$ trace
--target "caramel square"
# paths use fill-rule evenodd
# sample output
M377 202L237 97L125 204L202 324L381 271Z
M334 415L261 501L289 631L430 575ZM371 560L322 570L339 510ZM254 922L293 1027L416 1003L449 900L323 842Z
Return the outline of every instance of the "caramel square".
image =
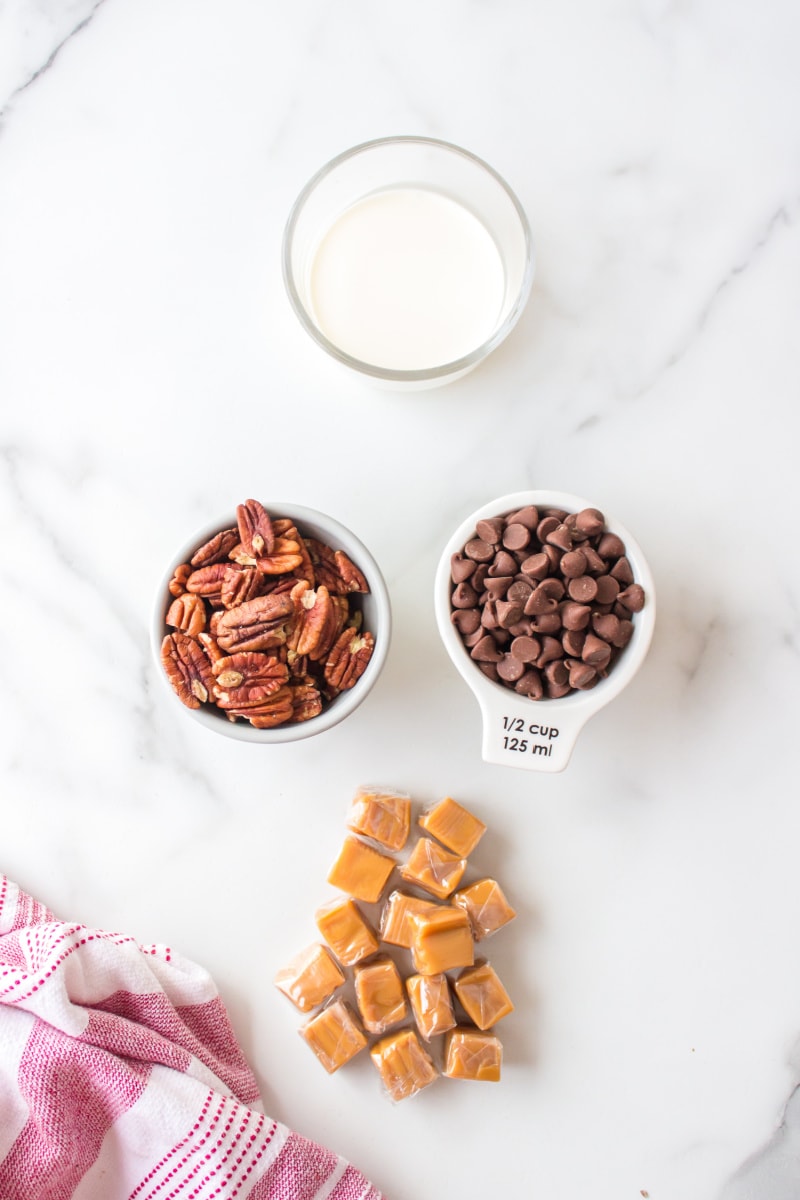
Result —
M380 927L381 939L387 943L410 949L414 936L413 915L434 910L439 906L432 901L421 899L399 890L394 890L389 896L384 906L381 916Z
M381 1076L385 1088L391 1098L399 1101L417 1093L436 1079L437 1072L430 1057L422 1046L415 1032L408 1028L383 1037L370 1050L370 1055Z
M516 911L510 906L498 882L488 877L477 881L466 888L456 891L451 898L451 902L465 909L469 917L474 939L479 941L500 929L516 916Z
M443 973L450 969L472 965L474 958L474 947L467 915L463 910L449 905L443 905L428 913L417 914L413 917L414 933L411 949L416 972L425 975L435 975Z
M350 896L332 901L318 909L315 914L315 921L321 934L339 961L346 966L352 966L368 956L377 952L379 948L379 942L375 932L363 916L354 900Z
M411 798L406 794L371 788L359 788L352 801L346 823L349 828L362 835L378 842L389 850L399 851L405 846L410 830Z
M419 818L419 825L459 857L466 858L472 853L487 827L464 807L450 797L446 797L431 809Z
M371 1033L380 1034L406 1018L408 1010L402 981L397 965L386 955L381 955L367 963L356 967L354 980L357 1005L364 1026Z
M337 1000L324 1008L300 1029L301 1034L328 1073L332 1074L351 1059L367 1045L367 1039L357 1019L343 1000Z
M283 968L276 975L274 981L276 987L285 994L300 1011L307 1012L326 1001L344 981L344 975L327 948L316 942L299 953Z
M514 1005L496 973L490 964L484 962L463 970L455 981L454 987L459 1001L470 1020L481 1030L487 1030L508 1014L514 1011Z
M409 977L406 981L406 986L412 1011L418 1028L423 1038L429 1041L433 1036L446 1032L456 1025L447 977L443 974L429 976L417 974Z
M458 1026L445 1035L445 1064L442 1072L448 1077L458 1079L496 1082L500 1080L502 1061L502 1045L498 1038L492 1034L462 1026Z
M379 898L395 865L394 859L382 853L354 836L347 836L337 859L331 868L327 878L329 883L356 898L368 903L375 903Z
M459 884L466 868L466 861L444 848L428 837L419 837L408 860L400 869L400 874L406 882L413 884L441 899L446 899Z

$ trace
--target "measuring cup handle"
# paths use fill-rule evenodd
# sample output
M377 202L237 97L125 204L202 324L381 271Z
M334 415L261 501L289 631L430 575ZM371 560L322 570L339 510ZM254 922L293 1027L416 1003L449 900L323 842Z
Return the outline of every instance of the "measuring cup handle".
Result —
M482 756L485 762L547 772L560 772L567 766L578 735L591 714L582 707L565 706L554 713L554 704L548 703L539 708L538 703L497 688L497 692L482 691L478 696L483 722Z

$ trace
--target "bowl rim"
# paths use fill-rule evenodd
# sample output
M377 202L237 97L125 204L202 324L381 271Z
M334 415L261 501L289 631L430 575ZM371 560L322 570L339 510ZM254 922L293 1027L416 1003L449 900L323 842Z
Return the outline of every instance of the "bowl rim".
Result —
M170 630L164 619L170 595L168 585L177 566L188 561L194 551L218 531L236 526L236 512L206 523L184 542L163 573L155 594L150 623L150 643L157 674L174 702L180 710L202 726L218 734L235 740L257 744L275 745L303 740L333 728L358 708L376 683L387 658L392 632L391 604L387 585L377 561L361 540L350 529L334 518L318 510L288 501L268 501L263 506L276 519L287 516L301 527L317 526L339 548L343 549L366 576L376 611L374 624L375 648L365 671L353 687L339 694L318 716L299 723L282 725L271 729L257 729L247 722L230 721L221 713L208 706L193 709L183 704L170 685L160 660L160 649L164 637Z
M434 606L437 625L444 646L452 662L476 697L508 697L513 690L493 681L483 674L469 655L451 620L450 587L450 557L462 548L479 520L512 512L529 504L539 507L555 507L577 512L586 507L599 508L604 513L606 531L616 534L624 541L635 579L645 589L646 605L633 619L633 635L606 677L591 689L573 692L561 698L531 701L536 712L568 714L591 713L601 708L619 694L635 676L647 656L655 628L657 603L654 577L640 546L629 529L596 503L575 494L547 488L522 490L498 497L482 505L459 523L442 550L435 574L434 589Z
M292 307L301 324L312 339L336 361L363 375L390 383L417 383L443 381L451 376L465 373L484 359L506 338L518 321L528 301L535 272L535 255L530 223L518 197L502 175L483 159L460 146L442 139L413 135L393 135L362 142L338 154L317 170L300 191L291 208L284 230L281 252L283 282ZM305 204L318 185L342 164L352 158L380 147L394 144L415 144L435 147L463 158L492 177L506 194L516 212L523 235L525 247L525 266L519 290L509 313L492 335L472 351L455 360L435 367L410 370L384 367L364 361L342 350L326 337L314 320L302 300L295 284L291 263L292 248L295 229Z

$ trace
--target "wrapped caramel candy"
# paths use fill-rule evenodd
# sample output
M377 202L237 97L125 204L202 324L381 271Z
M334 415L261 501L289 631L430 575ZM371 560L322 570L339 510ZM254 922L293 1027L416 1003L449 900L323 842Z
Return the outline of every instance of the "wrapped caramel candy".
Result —
M379 942L375 932L363 916L354 900L348 897L332 901L318 909L315 915L316 924L326 942L342 965L351 966L379 950Z
M339 856L328 873L328 882L354 897L368 903L377 902L395 865L394 859L380 852L354 836L345 837Z
M371 1048L370 1055L380 1074L387 1092L392 1099L401 1100L417 1093L436 1079L437 1072L430 1057L423 1048L415 1032L409 1029L404 1029L395 1033L386 1035Z
M471 854L486 830L486 826L464 807L450 797L446 797L419 818L419 825L459 857L466 858Z
M458 1026L445 1035L445 1064L442 1073L450 1078L458 1079L495 1082L500 1080L502 1061L502 1046L498 1038L492 1034L462 1026Z
M384 906L381 918L380 929L381 939L386 943L410 949L414 936L413 915L421 913L435 911L439 906L433 902L421 899L400 890L396 890L391 892Z
M516 916L515 910L510 906L499 884L491 878L483 878L463 889L456 891L451 898L451 903L462 907L468 914L474 938L479 941L493 933L506 924Z
M395 962L386 955L380 955L370 961L355 968L355 989L358 1008L365 1028L371 1033L381 1034L407 1017L407 1005L401 977Z
M409 977L405 982L413 1014L418 1028L423 1038L428 1041L435 1035L443 1033L454 1027L456 1023L447 977L443 974L429 976L418 974Z
M456 979L454 986L459 1001L470 1020L481 1030L487 1030L505 1016L514 1011L514 1005L496 973L488 962L482 962L463 970Z
M320 944L313 944L299 953L283 968L276 975L274 981L276 987L285 994L300 1011L307 1012L321 1004L344 982L344 975L328 950Z
M411 949L416 973L427 975L437 975L454 968L472 965L474 958L474 948L467 914L461 909L448 905L443 905L430 912L413 915L414 934Z
M367 1039L357 1019L345 1002L341 1000L336 1000L324 1008L301 1028L300 1033L330 1075L351 1059L367 1045Z
M410 829L411 798L406 794L382 789L365 787L358 789L351 803L346 823L349 828L378 842L389 850L399 851L405 846Z
M400 869L400 873L404 880L415 885L440 899L446 899L458 885L466 868L466 861L442 847L429 837L420 837L416 843L408 860Z

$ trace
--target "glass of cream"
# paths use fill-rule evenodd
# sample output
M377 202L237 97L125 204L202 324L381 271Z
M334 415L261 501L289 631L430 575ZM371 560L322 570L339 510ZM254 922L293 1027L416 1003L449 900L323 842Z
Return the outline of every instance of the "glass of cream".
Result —
M481 159L454 145L430 138L401 136L367 142L338 155L312 178L299 195L288 219L283 242L283 275L291 303L305 330L332 358L373 381L396 387L425 388L452 381L472 369L503 341L518 320L530 293L534 264L530 227L519 201L503 179Z

